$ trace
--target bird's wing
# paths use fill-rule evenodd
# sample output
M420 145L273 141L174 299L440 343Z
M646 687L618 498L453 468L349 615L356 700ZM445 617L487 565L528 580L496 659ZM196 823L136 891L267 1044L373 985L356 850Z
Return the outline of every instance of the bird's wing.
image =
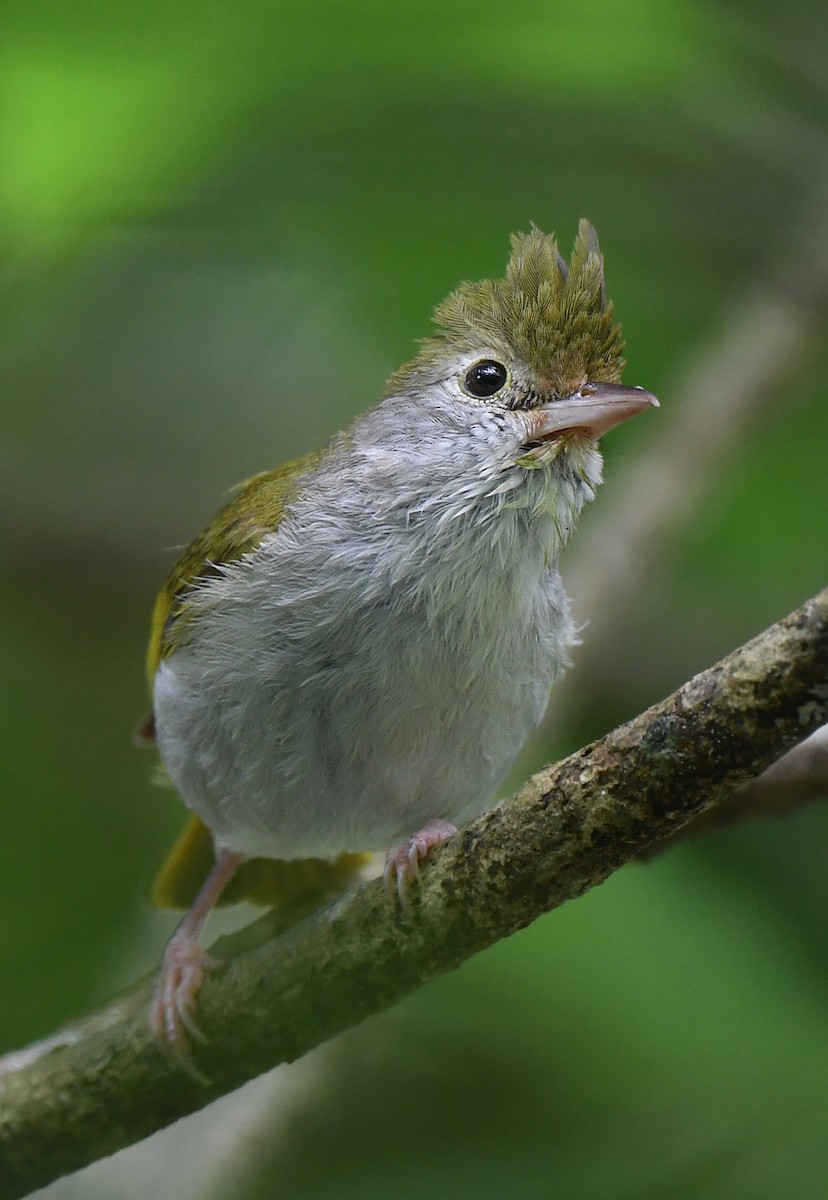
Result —
M162 587L154 607L146 666L151 687L159 663L173 648L172 630L181 612L187 593L222 567L256 548L266 536L277 529L300 489L300 480L320 461L321 453L314 453L292 461L273 470L256 475L237 487L232 497L201 534L187 548L177 561Z
M271 471L261 473L242 483L200 536L192 542L177 561L161 589L154 608L147 659L147 671L151 685L159 664L175 647L173 632L188 592L227 563L242 557L278 528L289 507L299 493L301 478L316 465L322 456L318 453L299 458ZM344 854L333 862L315 859L291 861L252 859L243 864L221 898L221 904L246 899L254 903L278 907L285 917L301 911L350 886L364 871L373 856L365 854ZM152 893L153 902L164 908L189 908L215 861L212 835L197 816L191 816L156 877ZM135 740L143 746L156 740L152 712L138 727Z

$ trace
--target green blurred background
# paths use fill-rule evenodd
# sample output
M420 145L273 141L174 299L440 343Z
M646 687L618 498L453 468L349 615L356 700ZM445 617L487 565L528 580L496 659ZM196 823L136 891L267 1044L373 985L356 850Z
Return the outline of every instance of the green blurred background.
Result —
M670 470L675 512L628 553L636 567L620 601L607 581L583 589L584 642L562 703L525 763L564 753L653 701L825 585L828 241L828 109L824 65L828 11L819 0L685 0L264 2L5 2L2 20L0 447L3 834L0 838L0 1050L40 1036L154 966L173 920L150 912L146 897L154 869L183 820L177 798L150 783L151 759L131 749L130 732L147 707L142 664L150 604L168 566L235 481L318 445L379 394L386 374L409 355L435 303L460 280L501 273L511 232L535 222L570 244L582 214L598 226L612 294L628 340L629 379L659 393L663 408L608 440L607 483L585 524L597 539L629 480L635 513L657 504L647 482L683 429L704 428L709 446ZM565 1197L569 1199L824 1196L828 1165L826 812L815 806L789 818L688 842L646 866L637 865L318 1054L54 1191L55 1195L209 1197ZM734 417L721 363L760 361L779 336L783 362ZM722 406L693 409L693 396L721 388ZM591 570L572 546L575 583Z

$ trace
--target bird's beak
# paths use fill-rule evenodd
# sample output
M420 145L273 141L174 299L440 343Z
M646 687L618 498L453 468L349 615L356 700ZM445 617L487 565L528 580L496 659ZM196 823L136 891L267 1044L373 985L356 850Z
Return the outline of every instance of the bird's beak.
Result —
M655 396L642 388L610 383L597 383L587 382L571 395L535 409L532 414L536 424L534 434L539 438L546 438L565 431L582 430L595 440L614 427L650 408L659 408L659 402Z

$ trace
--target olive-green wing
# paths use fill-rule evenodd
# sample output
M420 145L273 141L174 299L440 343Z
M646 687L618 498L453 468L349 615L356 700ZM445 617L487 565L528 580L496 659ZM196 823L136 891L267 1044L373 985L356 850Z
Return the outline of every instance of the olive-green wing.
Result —
M278 528L292 502L299 495L301 478L321 460L322 453L317 452L292 461L273 470L256 475L239 486L230 500L217 514L201 535L190 544L173 567L159 594L154 607L146 666L151 687L159 663L170 651L173 645L172 630L182 611L182 604L188 592L201 581L215 574L222 565L235 561L258 546L264 538Z

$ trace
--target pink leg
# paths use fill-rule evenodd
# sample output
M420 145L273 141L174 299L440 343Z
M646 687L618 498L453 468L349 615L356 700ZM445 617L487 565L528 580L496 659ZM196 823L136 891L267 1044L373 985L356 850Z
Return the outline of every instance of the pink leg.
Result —
M410 911L411 907L408 890L412 882L420 879L420 860L425 859L431 848L447 839L457 832L457 828L449 822L439 819L432 819L420 830L399 846L391 848L387 853L383 877L389 894L396 890L401 905L406 911Z
M150 1029L157 1040L165 1048L188 1060L190 1049L190 1035L198 1040L205 1040L193 1017L204 976L218 965L200 946L199 938L206 922L220 896L244 858L228 851L222 851L191 907L174 932L165 949L161 970L149 1014Z

